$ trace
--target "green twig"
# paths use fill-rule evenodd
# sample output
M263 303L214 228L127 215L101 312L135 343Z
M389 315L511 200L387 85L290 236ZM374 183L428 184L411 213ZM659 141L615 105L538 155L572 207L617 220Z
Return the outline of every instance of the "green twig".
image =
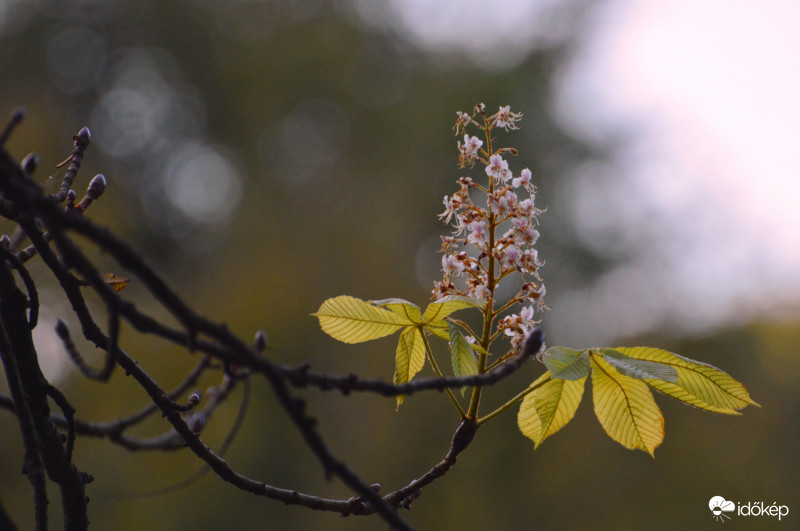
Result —
M443 376L433 356L432 351L424 330L422 330L421 334L426 351L426 354L436 375L441 379ZM457 410L462 419L466 417L466 415L462 407L452 392L449 388L445 388L446 393Z
M509 408L517 402L523 399L528 394L532 392L551 380L549 374L548 377L538 382L534 385L531 385L494 411L482 418L477 420L477 425L479 426L495 417Z

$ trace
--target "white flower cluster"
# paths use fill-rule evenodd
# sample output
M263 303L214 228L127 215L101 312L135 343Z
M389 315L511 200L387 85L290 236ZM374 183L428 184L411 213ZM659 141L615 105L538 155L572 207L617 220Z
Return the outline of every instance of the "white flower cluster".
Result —
M493 116L486 116L484 104L478 104L472 116L461 112L457 112L456 134L463 134L463 143L458 141L459 167L468 168L479 162L484 164L489 181L486 187L473 182L470 177L459 178L460 189L451 196L444 196L445 211L439 217L454 227L453 234L442 237L442 262L443 280L435 283L433 298L437 299L449 295L467 295L493 304L502 302L502 309L522 302L523 307L518 314L507 315L499 321L497 330L509 338L513 350L517 350L531 328L539 321L534 318L535 311L546 309L544 302L545 287L539 274L540 263L535 245L539 237L538 217L543 212L534 206L536 188L531 182L532 175L529 169L524 169L515 178L502 154L507 153L517 154L513 148L492 149L492 128L510 130L518 129L517 123L522 117L521 113L511 112L509 106L501 107ZM509 301L495 301L494 295L498 285L513 273L520 273L522 277L520 291ZM467 126L475 126L485 132L486 144L476 136L470 136L466 131ZM485 194L485 208L474 202L471 193ZM483 125L475 119L478 115L483 118Z

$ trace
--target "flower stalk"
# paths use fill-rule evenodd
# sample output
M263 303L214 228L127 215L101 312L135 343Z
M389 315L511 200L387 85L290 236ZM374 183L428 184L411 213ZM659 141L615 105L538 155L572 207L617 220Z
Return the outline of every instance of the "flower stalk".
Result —
M485 186L473 181L471 177L459 177L460 190L451 196L444 196L445 211L439 217L452 226L452 235L442 236L442 261L443 279L434 285L433 298L438 299L450 295L461 295L475 298L483 303L483 322L479 337L472 336L470 340L481 345L477 361L478 373L486 372L491 344L502 336L510 341L509 350L489 367L495 367L516 352L529 331L540 321L533 316L546 308L543 299L545 289L538 269L543 265L534 246L539 236L538 217L542 211L534 207L536 189L531 182L531 171L526 168L515 178L503 154L517 155L517 149L506 147L497 148L493 133L498 129L515 130L523 115L511 111L509 106L500 107L496 114L488 115L484 104L477 104L471 115L459 111L455 129L457 135L463 134L463 141L458 142L460 168L467 169L478 163L484 165L488 180ZM522 286L513 298L497 302L496 295L500 283L511 279L517 272ZM474 386L465 417L477 420L482 391L482 386ZM482 131L485 141L469 134L467 128L476 128ZM520 304L524 305L519 312L503 316L495 326L496 319ZM529 196L521 200L518 194Z

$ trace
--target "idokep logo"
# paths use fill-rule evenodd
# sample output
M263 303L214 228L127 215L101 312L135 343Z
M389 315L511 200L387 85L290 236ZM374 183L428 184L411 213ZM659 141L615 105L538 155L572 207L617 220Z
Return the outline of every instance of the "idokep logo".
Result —
M709 501L709 508L714 519L718 521L724 522L731 519L731 515L746 516L769 516L776 517L780 520L789 513L789 508L785 505L779 505L775 502L771 504L760 502L735 503L727 500L720 496L713 496Z
M709 507L715 520L724 522L726 519L730 519L731 517L725 513L734 512L736 508L734 502L728 501L720 496L713 496L709 501Z

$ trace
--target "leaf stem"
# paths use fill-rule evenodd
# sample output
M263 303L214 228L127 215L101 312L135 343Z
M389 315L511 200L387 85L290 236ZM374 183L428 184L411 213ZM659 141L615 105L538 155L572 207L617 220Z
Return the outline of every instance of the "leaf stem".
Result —
M514 357L515 355L514 351L510 351L500 357L494 362L489 365L486 369L487 372L492 370L497 366Z
M482 418L477 420L477 425L479 426L488 421L508 409L527 395L551 380L549 376L548 377L527 388L512 398L494 411Z
M424 330L422 330L421 333L426 350L426 354L436 375L441 379L443 376L436 362ZM446 393L457 410L462 419L466 417L466 415L462 407L452 392L449 388L445 388Z
M449 317L448 316L445 320L453 323L459 326L463 329L470 335L477 340L479 336L471 329L467 323L462 320Z

